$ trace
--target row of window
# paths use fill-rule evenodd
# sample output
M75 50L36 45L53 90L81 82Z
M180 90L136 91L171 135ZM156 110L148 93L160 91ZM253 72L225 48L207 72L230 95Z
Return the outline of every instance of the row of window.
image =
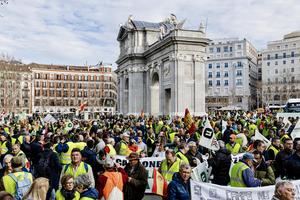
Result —
M237 70L236 72L236 76L242 76L243 75L242 70ZM212 78L213 76L213 72L208 72L208 78ZM216 78L220 78L221 76L221 72L216 72ZM224 73L224 77L228 77L228 73L226 70Z
M291 54L287 55L287 53L283 53L281 57L277 52L274 56L274 58L277 59L291 57L295 57L295 52L291 52ZM271 59L271 55L269 53L267 56L268 61L269 60Z
M281 63L286 64L287 63L286 60L282 60L284 61ZM269 62L267 62L267 66L270 66L271 63ZM274 64L277 65L278 65L278 61L275 61ZM290 60L292 61L289 63L294 64L294 60Z
M239 61L235 64L232 65L236 65L238 67L242 67L242 62ZM213 68L213 64L211 63L209 63L208 66L209 69L212 69ZM217 63L215 64L216 68L220 68L221 66L221 64L219 63ZM228 63L224 63L224 68L228 68L229 64Z
M242 79L236 79L236 85L240 85L239 86L243 85ZM220 80L216 80L216 86L220 86L221 85L221 81ZM211 80L208 81L208 86L211 86L209 87L213 86L213 81ZM228 86L229 84L228 80L224 80L224 86Z
M63 100L63 101L58 99L54 100L48 100L50 101L37 99L34 102L34 106L76 106L81 104L81 102L79 99L78 101L74 100ZM107 100L99 99L101 100L94 101L90 100L89 103L90 106L112 106L115 104L114 101L114 100L105 99Z
M77 75L71 75L53 74L45 74L35 73L35 78L38 79L61 80L70 80L89 81L87 80L94 81L111 81L111 77L105 76L104 75L98 76L82 75L83 76Z
M5 105L4 99L0 99L0 105L1 107L8 106L8 105L13 107L15 106L18 107L22 106L24 107L28 107L29 105L29 101L27 100L23 100L23 105L21 105L19 100L17 99L16 98L15 102L9 101L10 102L6 101L6 103L7 105Z
M95 89L93 88L100 89L98 88L110 89L114 89L115 87L113 85L109 84L93 84L83 83L85 84L79 83L78 84L72 83L59 83L49 82L48 85L50 88L54 88L55 84L56 85L57 88L75 88L76 84L78 86L76 87L80 89L82 88L86 89L88 88ZM39 87L41 86L45 88L47 87L47 82L35 82L35 87Z
M285 68L281 71L284 73L288 72L287 71ZM278 69L275 69L275 74L278 74ZM291 72L294 72L294 68L291 68Z
M69 94L68 91L57 91L51 90L48 92L47 90L43 90L42 92L39 90L35 90L35 96L47 96L49 94L50 97L54 97L56 93L56 97L75 97L76 95L74 91L71 91ZM77 94L78 97L111 97L115 97L115 94L111 92L103 92L105 93L91 91L88 96L88 92L86 91L78 91Z
M209 50L210 53L214 53L215 52L220 53L222 51L222 47L217 47L213 48L215 47L210 47ZM233 51L233 47L231 46L224 46L223 48L223 52L231 52ZM237 45L237 49L240 50L242 49L242 45Z

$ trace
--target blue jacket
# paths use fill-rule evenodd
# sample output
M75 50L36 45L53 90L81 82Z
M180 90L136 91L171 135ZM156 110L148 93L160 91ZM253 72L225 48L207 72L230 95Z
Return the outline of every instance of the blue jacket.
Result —
M189 179L188 183L184 183L178 172L173 175L173 179L172 180L168 186L168 200L189 200L190 198L190 181Z
M249 169L244 170L242 174L244 183L248 186L246 187L257 187L261 186L261 182L260 180L255 178L254 175L254 173L251 168L247 168ZM248 164L244 162L246 165Z
M89 189L85 191L80 194L80 198L84 197L88 197L94 199L98 199L98 191L94 188L89 188Z

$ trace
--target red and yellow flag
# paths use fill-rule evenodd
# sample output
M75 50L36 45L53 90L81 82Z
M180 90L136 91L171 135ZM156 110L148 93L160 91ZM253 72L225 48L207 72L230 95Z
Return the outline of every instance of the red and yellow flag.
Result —
M187 128L187 129L190 134L194 134L195 130L196 132L196 127L192 117L187 107L185 110L184 123Z
M167 195L167 182L164 178L157 170L158 169L154 169L153 172L153 182L152 193L153 193L166 197Z
M83 102L80 106L79 111L83 111L86 105L87 105L87 101Z

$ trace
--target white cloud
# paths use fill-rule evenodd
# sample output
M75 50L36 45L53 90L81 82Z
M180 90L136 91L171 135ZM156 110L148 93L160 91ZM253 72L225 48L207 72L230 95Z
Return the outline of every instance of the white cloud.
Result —
M116 40L120 23L124 23L131 13L136 20L159 22L163 20L171 13L176 14L179 19L187 19L185 27L197 29L201 21L208 21L207 37L212 38L239 37L248 39L259 49L265 48L268 41L282 39L283 35L299 29L300 14L299 16L300 5L297 0L228 0L224 1L218 0L203 0L199 1L189 0L108 0L74 0L70 1L54 0L33 0L29 1L15 0L9 0L9 4L0 6L0 53L7 53L21 59L27 63L32 62L43 63L83 65L86 61L90 64L94 64L101 60L114 64L119 54L119 46Z

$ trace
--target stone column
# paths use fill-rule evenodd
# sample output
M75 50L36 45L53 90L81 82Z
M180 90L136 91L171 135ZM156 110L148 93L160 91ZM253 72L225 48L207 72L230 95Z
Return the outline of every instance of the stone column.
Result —
M195 115L201 114L199 113L201 112L205 112L205 60L203 59L203 55L194 55L193 61L194 59L195 84L195 103L194 108Z
M118 94L119 98L118 96L119 111L120 113L124 113L124 88L125 90L124 84L125 86L124 74L120 72L121 73L119 77L119 83L118 81L119 87Z

